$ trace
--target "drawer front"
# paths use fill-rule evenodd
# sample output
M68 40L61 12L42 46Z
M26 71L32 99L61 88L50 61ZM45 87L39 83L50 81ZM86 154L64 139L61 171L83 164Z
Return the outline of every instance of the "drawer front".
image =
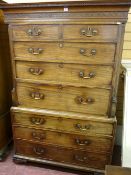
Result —
M90 43L58 43L54 42L52 43L46 42L48 43L32 42L15 42L13 46L14 48L14 59L32 61L30 60L39 61L51 62L70 63L74 63L93 64L99 64L110 63L114 62L115 46L114 44L106 44L108 43L102 44L98 43L100 44L94 43L96 44Z
M13 40L23 41L44 40L55 40L59 38L59 36L58 25L15 25L17 26L12 26L12 30Z
M109 66L99 66L85 65L81 65L73 64L51 63L27 62L23 62L17 61L16 64L16 77L22 79L28 79L38 81L40 81L44 83L48 82L51 83L68 85L72 85L90 87L107 87L111 85L112 75L113 71L113 67Z
M35 157L41 159L53 161L75 165L86 167L104 169L106 164L109 164L110 162L110 155L93 153L90 152L77 150L67 149L60 147L53 146L47 145L34 144L34 143L22 141L20 140L16 140L15 142L16 154L31 157Z
M60 39L69 40L78 40L76 39L82 40L94 41L112 40L112 41L116 40L118 31L118 26L116 25L63 25L63 27L59 25L16 25L17 26L12 26L13 40L20 41L25 41L50 40L56 40Z
M107 115L110 98L110 91L105 89L98 89L82 88L68 87L64 87L60 85L56 87L56 86L39 85L35 84L18 83L17 86L17 90L18 102L20 106L27 107L31 108L31 107L35 108L48 109L53 109L57 110L68 111L86 113L102 115Z
M20 112L16 112L12 111L12 120L14 125L19 125L23 126L32 127L40 129L51 129L56 130L69 132L76 133L83 135L87 135L90 134L95 135L93 134L109 135L113 135L114 125L113 123L93 121L88 119L88 120L78 120L76 115L76 119L68 118L67 118L68 116L65 117L60 114L59 116L47 116L47 114L40 115L36 114L29 114Z
M63 38L66 39L79 39L91 41L95 41L99 40L97 41L108 40L116 40L118 31L118 26L116 25L65 25L63 31Z
M45 130L31 129L23 127L22 127L17 126L13 127L15 139L23 139L32 141L37 142L41 144L45 143L50 144L57 145L61 146L74 148L81 149L86 149L87 151L98 152L96 153L103 152L111 152L112 148L112 137L106 137L104 138L100 136L97 137L93 136L85 136L74 134L69 134L60 132Z

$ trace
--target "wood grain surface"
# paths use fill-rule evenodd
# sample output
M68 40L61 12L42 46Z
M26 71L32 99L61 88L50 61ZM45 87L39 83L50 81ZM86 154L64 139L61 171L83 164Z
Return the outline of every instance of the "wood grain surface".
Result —
M21 160L37 161L59 165L62 163L66 167L70 167L85 170L104 171L106 164L110 164L111 160L115 137L116 121L115 117L116 113L117 93L119 77L120 63L121 61L125 24L127 20L129 5L127 1L108 1L104 2L100 1L92 1L70 2L52 3L52 5L48 3L27 4L11 5L3 6L6 23L9 23L10 46L11 50L13 74L13 89L12 93L14 98L14 108L12 108L12 122L14 130L15 147L16 147L14 159L21 158ZM96 77L89 77L90 71L95 71ZM78 147L73 140L77 138ZM63 11L64 4L68 4L64 9L69 11ZM45 136L46 140L40 140ZM100 2L105 5L101 7ZM82 71L78 76L78 71ZM83 80L92 80L87 82ZM89 144L89 139L92 142ZM88 134L85 132L88 130Z

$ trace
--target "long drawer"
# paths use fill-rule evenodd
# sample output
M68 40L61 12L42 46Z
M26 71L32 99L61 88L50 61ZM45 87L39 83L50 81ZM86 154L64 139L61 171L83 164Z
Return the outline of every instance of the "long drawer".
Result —
M45 43L39 42L14 42L13 46L14 54L14 59L32 61L32 60L37 61L51 62L68 63L73 63L92 64L104 64L104 63L108 64L114 62L115 50L115 44L102 43L96 44L98 43L70 43L50 42L43 42Z
M49 40L55 40L62 39L66 40L68 39L75 40L77 39L95 41L112 40L112 41L116 40L118 31L118 26L116 25L92 25L94 24L88 25L82 25L84 24L78 25L51 25L47 24L49 25L16 25L12 26L13 39L15 40L24 41Z
M111 96L110 90L93 88L95 89L87 88L66 87L61 86L63 85L56 86L42 85L36 84L22 83L18 82L16 86L17 95L18 99L18 102L21 107L37 108L46 109L53 109L63 111L68 111L86 113L101 115L107 115L109 107L110 101L110 94Z
M110 153L112 150L112 137L108 136L91 136L74 134L58 132L59 131L42 130L30 128L22 127L18 126L14 126L13 129L15 138L18 139L22 139L33 141L41 144L45 143L70 148L84 149L87 151L98 152L96 153L102 152L106 152Z
M85 151L76 150L72 149L66 149L61 147L57 147L53 145L52 146L48 145L46 145L36 144L32 142L28 142L20 140L15 140L15 142L16 154L21 155L22 155L34 158L34 157L36 158L53 161L75 165L86 167L95 168L104 169L106 164L110 164L110 159L111 159L110 155L103 153L105 154L95 153L95 154L91 152Z
M116 123L115 119L109 119L99 118L99 120L96 116L89 118L89 116L88 115L78 114L73 115L72 113L61 113L53 111L47 110L49 111L43 110L42 111L34 109L32 112L32 110L14 107L12 107L11 111L12 117L12 121L14 125L24 126L31 127L39 129L50 129L58 131L75 133L83 135L94 135L98 134L103 135L108 135L113 136L114 132L114 128L116 124Z
M110 87L112 83L112 81L113 67L109 66L101 66L85 65L71 64L51 63L28 62L18 61L14 64L16 64L16 78L25 79L29 79L30 81L34 81L34 80L39 82L46 83L62 84L67 85L83 86L88 87Z

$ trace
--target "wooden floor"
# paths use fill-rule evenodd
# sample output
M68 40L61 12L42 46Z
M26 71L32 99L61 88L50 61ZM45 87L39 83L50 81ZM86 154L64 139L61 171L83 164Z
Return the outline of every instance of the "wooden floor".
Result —
M33 164L21 165L15 164L12 160L13 153L13 149L11 149L8 155L4 161L2 162L0 162L0 175L87 175L87 173L86 172L82 172L70 170L62 168L55 167L51 166L43 165ZM121 155L120 154L121 150L119 146L115 147L114 152L113 160L112 164L115 165L120 165L120 159Z

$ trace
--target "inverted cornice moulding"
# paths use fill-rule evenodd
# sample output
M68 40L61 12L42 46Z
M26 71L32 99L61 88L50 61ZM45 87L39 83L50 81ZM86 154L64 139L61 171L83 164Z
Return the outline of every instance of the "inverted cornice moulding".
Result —
M46 2L46 0L44 0L42 1L42 0L4 0L4 2L10 3L9 4L13 4L13 3L39 3L39 2ZM53 0L49 0L47 2L52 2ZM55 0L54 0L55 1ZM59 1L59 0L58 0Z
M58 2L82 2L82 1L86 3L114 3L125 4L129 3L127 4L131 4L131 0L109 0L111 1L107 0L3 0L3 2L5 2L9 4L24 3L42 3L53 2L51 3L55 2L53 3Z
M4 0L4 2L6 2L10 4L17 3L33 3L46 2L52 2L52 1L56 2L56 0ZM71 0L67 0L65 1L69 1ZM58 0L58 1L59 1L60 0ZM74 1L75 0L73 0L73 1Z

